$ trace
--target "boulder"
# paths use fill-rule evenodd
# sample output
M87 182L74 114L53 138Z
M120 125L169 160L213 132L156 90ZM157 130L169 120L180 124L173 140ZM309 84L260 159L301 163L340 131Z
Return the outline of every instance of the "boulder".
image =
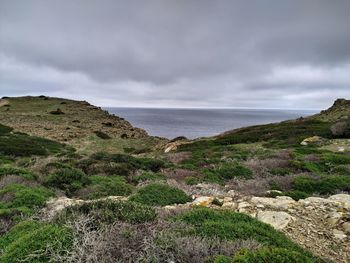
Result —
M193 202L192 204L196 206L200 206L207 207L213 202L215 198L211 196L200 196L202 197L197 197Z
M333 195L328 198L330 200L340 202L342 206L348 209L350 209L350 195L348 194L335 194L337 195Z
M289 197L284 196L280 196L276 198L258 197L252 197L250 201L256 205L263 205L264 207L268 207L281 210L286 210L292 207L296 202L296 201Z
M317 136L312 136L314 137L310 137L303 140L300 144L304 146L306 146L310 144L318 144L322 142L324 140L321 137Z
M294 220L296 219L289 214L285 212L277 211L259 211L257 214L257 219L272 226L276 229L280 230L285 228L292 220Z

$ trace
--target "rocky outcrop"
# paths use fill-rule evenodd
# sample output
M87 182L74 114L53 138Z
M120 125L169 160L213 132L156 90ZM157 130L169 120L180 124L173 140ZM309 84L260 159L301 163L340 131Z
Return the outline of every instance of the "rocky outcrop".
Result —
M344 194L333 195L328 198L311 197L297 201L285 196L281 196L276 198L243 196L238 195L234 191L230 191L230 194L214 196L193 196L193 201L183 204L166 206L162 209L170 210L183 209L189 209L196 206L206 207L218 209L226 209L247 214L283 232L301 246L311 251L315 254L323 258L336 262L350 262L350 195ZM86 203L96 202L97 200L87 200L71 199L64 197L49 200L46 206L42 211L43 217L50 219L65 208L75 205ZM99 199L100 200L127 200L127 197L115 196ZM334 251L334 247L339 248Z

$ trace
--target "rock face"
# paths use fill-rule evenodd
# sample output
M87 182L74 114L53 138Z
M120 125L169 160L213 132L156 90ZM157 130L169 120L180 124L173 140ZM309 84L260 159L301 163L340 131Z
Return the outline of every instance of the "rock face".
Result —
M345 263L350 262L350 195L344 194L333 195L328 198L311 197L295 201L289 197L282 196L275 198L243 196L237 194L233 194L229 196L222 195L214 196L193 196L193 201L185 204L171 205L163 208L167 210L182 209L191 209L191 207L198 206L220 209L226 209L247 214L283 232L302 247L325 259L335 262ZM44 218L52 218L60 211L67 207L85 203L95 202L97 200L79 200L60 197L49 201L42 213ZM110 199L111 200L127 200L127 197L112 196L111 197L99 199L100 200ZM335 247L339 248L336 250L332 249Z
M285 212L277 211L259 211L257 214L257 219L263 222L271 225L275 228L279 230L283 229L293 220L295 220L296 219L289 214Z
M350 195L344 194L333 195L328 198L311 197L295 201L289 197L279 197L275 198L240 196L238 194L231 196L224 195L210 196L197 196L193 203L168 207L168 209L174 209L179 207L188 208L194 205L204 206L219 209L226 209L247 214L265 223L269 224L276 229L283 232L301 246L319 256L332 262L341 262L345 263L350 262ZM215 202L213 203L214 198L221 202L221 206ZM335 247L339 248L336 250L332 249Z
M333 121L348 120L348 119L350 115L350 100L342 99L337 99L332 106L328 109L323 111L319 114L318 114L312 117L318 119L325 121Z

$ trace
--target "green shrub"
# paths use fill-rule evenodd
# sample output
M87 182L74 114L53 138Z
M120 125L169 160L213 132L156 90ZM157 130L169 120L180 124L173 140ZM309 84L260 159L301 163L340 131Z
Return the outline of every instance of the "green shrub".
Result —
M162 206L174 204L181 204L190 201L190 197L186 193L180 189L163 184L158 184L154 183L146 186L138 190L136 194L131 197L130 200L147 205L153 205L158 206L156 205Z
M202 182L202 179L197 177L191 176L185 178L185 183L188 185L196 185Z
M301 199L304 199L310 196L311 194L301 191L297 190L292 191L284 192L282 195L288 196L292 198L297 201Z
M214 170L214 172L218 174L221 178L229 180L229 179L238 178L244 178L248 179L252 177L252 171L248 168L240 164L236 164L232 166L230 166L226 165Z
M4 250L8 245L20 238L27 232L30 232L39 228L40 228L41 224L39 221L33 221L29 220L27 221L23 221L12 227L10 231L4 235L3 234L0 238L0 251Z
M252 126L232 131L216 138L214 143L224 145L243 143L252 143L262 141L269 141L271 142L265 146L276 146L285 148L292 145L299 146L300 142L307 137L309 137L317 135L326 138L333 138L330 129L331 123L324 122L316 120L300 120L296 121L285 121L285 122L262 125ZM197 144L201 144L200 140Z
M13 132L13 128L0 124L0 136L3 135L5 135L11 132L12 130Z
M1 190L0 191L0 201L6 196L6 202L1 202L0 208L7 209L19 209L26 212L30 214L32 209L43 206L45 204L46 200L53 196L54 196L53 192L43 187L30 187L22 185L16 184L8 185Z
M220 255L218 256L216 256L213 262L214 263L231 263L232 261L232 259L226 256Z
M59 215L57 219L59 222L64 221L70 218L74 218L76 215L81 214L87 215L93 218L95 222L96 226L104 224L111 224L117 221L123 221L131 223L143 223L153 221L156 217L156 213L154 208L137 203L128 201L99 200L99 201L88 203L67 208L64 212Z
M29 180L33 180L37 179L37 175L30 171L22 168L11 167L5 166L4 167L0 167L0 178L7 175L16 175L24 178Z
M90 180L91 192L88 197L90 199L94 199L109 196L126 196L131 194L132 192L132 186L126 183L125 179L123 177L117 176L108 176L110 177L102 176L93 176L89 177Z
M253 239L266 246L271 246L289 249L301 253L307 257L311 257L311 254L305 251L290 240L281 232L277 231L272 227L253 218L247 215L225 210L217 210L205 208L195 208L190 211L175 217L175 220L191 225L194 228L187 234L190 234L210 238L218 238L224 240L249 240Z
M210 183L214 183L223 185L225 180L216 173L211 170L207 169L203 169L202 172L204 174L203 181Z
M214 198L214 200L212 202L213 205L222 206L223 204L224 203L217 198Z
M136 158L132 156L124 154L111 154L103 152L99 152L91 155L89 159L86 159L78 163L78 167L84 170L86 173L91 174L90 170L91 170L90 166L94 166L97 162L100 166L102 165L103 170L106 174L113 175L123 175L127 176L132 172L139 169L147 171L158 172L161 168L165 167L164 161L156 159L150 158Z
M142 172L141 174L133 177L132 180L137 183L149 181L161 181L166 179L166 176L160 173L148 172Z
M310 194L316 193L323 194L333 194L339 191L350 191L350 176L333 175L335 176L327 176L319 178L314 178L303 176L296 177L293 182L292 186L294 191L298 191L303 192Z
M318 261L296 251L284 248L263 248L256 251L252 252L247 250L243 250L235 255L233 258L232 263L261 263L266 262L266 263L270 262L277 263L314 263Z
M35 155L45 155L58 153L72 151L73 149L62 144L54 141L42 138L31 136L24 134L14 133L4 135L0 135L0 154L23 157Z
M53 225L34 222L32 221L24 221L14 227L5 235L0 238L0 245L3 249L3 253L0 257L0 261L4 263L21 262L39 263L44 262L49 262L51 258L51 252L60 255L67 253L72 245L72 234L69 229Z
M56 172L49 175L45 183L47 185L52 187L56 187L64 191L67 195L71 195L77 190L88 184L90 182L89 179L85 173L78 169L72 168L63 168L56 171Z
M328 163L335 165L345 165L350 164L350 156L342 154L328 153L323 155L323 159Z

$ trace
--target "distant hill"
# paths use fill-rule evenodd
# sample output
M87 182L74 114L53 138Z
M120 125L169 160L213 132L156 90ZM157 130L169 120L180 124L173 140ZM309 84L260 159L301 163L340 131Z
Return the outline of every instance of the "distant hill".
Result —
M36 97L27 96L25 97L3 97L0 101L0 123L7 125L13 128L17 131L62 142L70 142L71 140L83 138L94 134L107 138L139 138L148 137L148 134L143 129L135 128L127 121L122 118L112 115L98 107L92 105L85 101L77 101L65 99L42 96Z

